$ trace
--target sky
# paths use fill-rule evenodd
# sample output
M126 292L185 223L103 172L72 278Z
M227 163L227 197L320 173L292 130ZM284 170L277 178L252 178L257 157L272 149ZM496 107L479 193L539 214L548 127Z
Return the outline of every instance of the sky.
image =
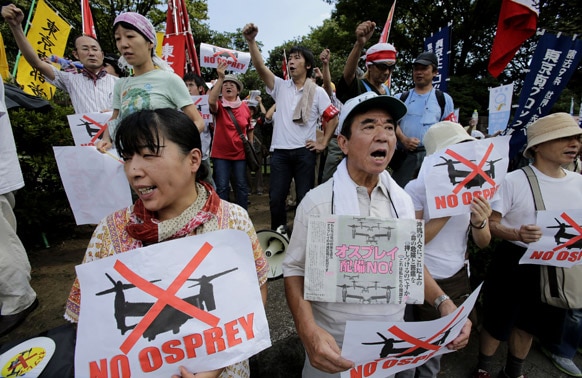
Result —
M330 17L333 6L326 3L322 0L236 0L207 0L210 29L220 32L236 32L237 28L243 28L245 24L252 22L260 28L256 40L263 43L262 53L265 57L273 48L297 37L304 36L310 32L310 27L317 27L322 25L324 20Z

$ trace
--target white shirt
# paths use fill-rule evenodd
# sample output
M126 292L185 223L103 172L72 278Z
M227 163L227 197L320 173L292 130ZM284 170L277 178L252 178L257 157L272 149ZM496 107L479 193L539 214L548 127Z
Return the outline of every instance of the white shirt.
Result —
M8 193L21 188L24 186L24 182L18 158L14 139L10 121L5 102L5 91L4 84L0 76L0 195Z

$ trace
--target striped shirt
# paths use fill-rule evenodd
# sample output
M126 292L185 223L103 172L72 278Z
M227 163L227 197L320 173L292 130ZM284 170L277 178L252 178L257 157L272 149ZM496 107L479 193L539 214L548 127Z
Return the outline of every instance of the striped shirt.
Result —
M113 87L118 78L112 75L108 74L94 81L90 78L82 74L57 70L56 66L52 68L56 78L52 81L48 80L51 84L64 91L68 92L76 114L99 112L106 110L112 110Z

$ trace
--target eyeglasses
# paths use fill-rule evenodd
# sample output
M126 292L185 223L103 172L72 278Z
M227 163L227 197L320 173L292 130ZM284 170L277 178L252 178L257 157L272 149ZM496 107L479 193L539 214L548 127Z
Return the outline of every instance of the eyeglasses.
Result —
M389 65L382 63L376 63L372 62L372 65L376 67L376 68L381 71L392 70L390 71L394 70L395 66L395 64L391 65Z

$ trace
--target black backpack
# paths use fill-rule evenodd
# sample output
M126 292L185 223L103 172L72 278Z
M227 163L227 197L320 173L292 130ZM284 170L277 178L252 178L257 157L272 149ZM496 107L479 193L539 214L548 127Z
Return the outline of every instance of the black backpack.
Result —
M438 89L435 90L435 96L436 94L437 101L441 109L441 115L440 120L444 115L446 100L443 92ZM403 92L400 97L401 102L405 102L408 97L409 97L410 93L409 89L408 91Z

